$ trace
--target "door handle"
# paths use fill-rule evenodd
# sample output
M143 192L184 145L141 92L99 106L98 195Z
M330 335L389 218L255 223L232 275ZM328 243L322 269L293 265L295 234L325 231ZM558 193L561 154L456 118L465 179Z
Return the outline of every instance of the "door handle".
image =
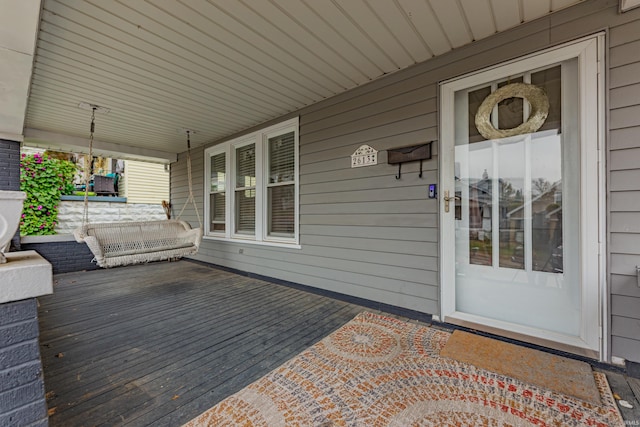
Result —
M444 193L444 198L443 196L444 204L444 208L446 213L448 213L450 209L450 204L449 206L450 201L460 200L460 197L456 196L449 196L450 192L447 189Z

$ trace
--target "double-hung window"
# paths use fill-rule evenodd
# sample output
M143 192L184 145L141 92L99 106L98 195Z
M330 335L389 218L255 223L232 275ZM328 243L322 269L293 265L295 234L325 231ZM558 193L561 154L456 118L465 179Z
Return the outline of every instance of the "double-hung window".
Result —
M205 196L206 214L208 219L205 235L212 238L279 245L298 245L298 117L284 122L215 146L205 150Z

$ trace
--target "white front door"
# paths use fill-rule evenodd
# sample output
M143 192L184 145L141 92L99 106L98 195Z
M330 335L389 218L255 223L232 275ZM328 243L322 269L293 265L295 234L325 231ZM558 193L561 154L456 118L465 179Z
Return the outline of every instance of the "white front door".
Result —
M600 292L603 273L601 264L602 208L602 167L599 148L601 131L599 63L602 41L600 35L444 83L441 87L441 214L442 314L445 321L469 326L593 357L601 357L601 333ZM537 101L512 96L499 102L485 116L490 130L478 131L476 115L482 102L494 92L507 85L510 90L519 87L544 92ZM541 125L512 136L502 136L492 131L517 128L524 123L541 107L547 115Z

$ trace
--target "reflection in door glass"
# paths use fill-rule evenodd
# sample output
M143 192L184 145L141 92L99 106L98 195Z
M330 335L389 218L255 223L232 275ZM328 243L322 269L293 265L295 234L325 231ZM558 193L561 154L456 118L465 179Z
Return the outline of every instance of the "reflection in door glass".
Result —
M532 255L533 259L532 268L536 271L563 273L562 221L562 179L549 174L543 175L539 173L537 178L533 177L532 184ZM560 136L545 138L537 146L535 151L540 151L547 146L546 152L557 154L556 160L551 162L560 166ZM548 167L553 165L544 165Z
M500 176L498 188L499 222L499 266L505 268L525 269L525 207L524 203L525 155L525 138L507 140L501 143L497 153ZM521 125L525 119L525 103L523 98L514 97L503 100L497 105L497 120L499 129L510 129ZM498 83L497 87L500 88L511 83L523 83L523 78L519 77Z
M525 148L525 138L520 138L501 143L497 154L501 175L499 181L498 195L499 211L499 267L525 269L525 207L524 198Z
M533 137L531 147L531 181L532 241L532 269L538 271L563 273L563 238L562 221L563 217L562 194L563 183L562 178L561 114L561 67L557 66L552 68L531 74L532 83L544 89L548 96L550 107L548 116L543 128L546 132L539 132Z
M468 205L467 212L469 236L469 260L470 264L491 266L493 254L492 249L492 209L493 205L492 200L493 181L489 173L493 168L493 160L491 143L485 140L476 128L474 121L475 113L484 99L491 93L491 87L485 87L468 93L469 110L469 151L474 154L467 159L469 163L469 176L464 178L458 185L467 185L465 189L456 189L456 195L466 194L468 198Z
M478 265L492 265L492 223L493 209L492 197L493 181L489 176L487 169L485 168L480 178L474 177L470 177L468 187L469 185L469 206L468 210L469 216L469 237L470 263Z

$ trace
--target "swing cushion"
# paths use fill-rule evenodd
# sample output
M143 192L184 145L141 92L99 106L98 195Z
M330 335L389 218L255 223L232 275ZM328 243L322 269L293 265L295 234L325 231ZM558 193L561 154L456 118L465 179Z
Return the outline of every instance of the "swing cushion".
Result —
M88 224L74 232L75 237L78 242L85 242L94 255L96 261L100 267L110 267L179 258L197 253L202 237L201 228L192 229L188 223L180 220L159 220L157 221L104 223Z

